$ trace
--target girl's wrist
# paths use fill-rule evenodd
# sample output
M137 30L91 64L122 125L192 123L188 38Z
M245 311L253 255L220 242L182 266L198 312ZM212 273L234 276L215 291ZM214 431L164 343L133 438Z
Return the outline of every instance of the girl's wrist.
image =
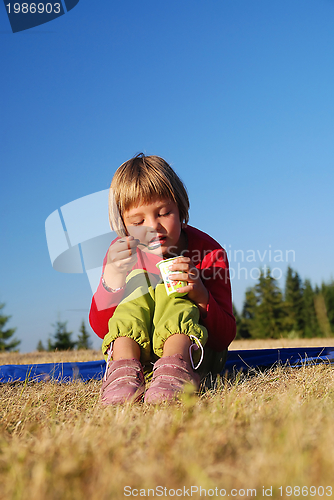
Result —
M126 279L126 273L120 273L116 271L107 265L106 266L102 275L102 279L101 279L103 287L108 291L113 292L118 291L124 288L125 287Z
M197 306L199 310L201 317L201 318L205 319L207 315L207 302L206 304L204 303L199 303L201 304L197 304Z
M112 288L108 286L104 278L104 276L102 276L101 281L103 286L105 290L111 293L115 293L124 289L125 287L125 283L123 286L115 288Z
M197 297L192 297L190 293L189 299L190 298L196 304L200 312L202 318L205 318L207 313L207 308L209 300L209 293L205 286L203 292L197 295Z

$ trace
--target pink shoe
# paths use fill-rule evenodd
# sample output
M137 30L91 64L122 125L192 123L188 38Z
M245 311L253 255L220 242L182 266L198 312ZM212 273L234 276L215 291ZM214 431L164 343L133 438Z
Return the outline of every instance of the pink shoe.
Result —
M188 363L184 361L181 355L176 354L172 356L168 356L161 358L154 364L152 380L150 386L145 395L144 402L154 404L177 399L178 394L183 393L184 386L188 383L192 384L197 391L199 388L200 378L198 374L194 372Z
M142 397L144 392L145 386L143 370L141 363L135 359L123 359L116 361L110 361L103 380L101 391L101 402L104 406L116 404L121 404L127 402L138 402Z

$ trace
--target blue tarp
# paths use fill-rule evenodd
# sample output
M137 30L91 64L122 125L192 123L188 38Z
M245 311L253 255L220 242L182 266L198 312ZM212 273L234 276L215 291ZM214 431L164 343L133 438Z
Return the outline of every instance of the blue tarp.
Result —
M251 369L265 369L280 364L284 365L288 364L293 367L299 367L304 365L317 364L324 362L334 364L334 347L315 347L313 348L291 348L273 349L243 350L229 351L225 369L230 372L241 370L247 371ZM0 383L29 380L40 381L56 380L57 381L67 382L79 379L85 381L102 378L106 365L104 360L98 360L100 361L35 364L25 365L6 365L0 366Z
M229 351L226 366L227 371L236 370L247 370L259 368L269 368L279 364L283 365L288 364L293 367L322 363L334 363L334 347L300 347L296 348L267 349L249 350L243 350Z
M32 380L37 381L46 381L53 380L65 382L76 380L78 379L86 381L92 379L102 379L106 364L104 360L99 360L97 361L82 362L50 363L41 364L19 365L6 365L0 366L0 383L18 381Z

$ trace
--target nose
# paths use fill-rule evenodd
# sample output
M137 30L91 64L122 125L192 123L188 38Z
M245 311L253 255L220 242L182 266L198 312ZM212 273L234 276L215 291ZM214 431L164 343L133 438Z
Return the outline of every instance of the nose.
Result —
M158 218L153 217L148 221L148 230L152 232L158 232L161 227L162 227L160 222Z

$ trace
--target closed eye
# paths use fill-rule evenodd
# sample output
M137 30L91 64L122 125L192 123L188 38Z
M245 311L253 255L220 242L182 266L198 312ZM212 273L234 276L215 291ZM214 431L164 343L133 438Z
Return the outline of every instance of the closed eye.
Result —
M143 224L144 220L143 220L139 222L135 222L131 223L135 226L138 226L142 224Z
M163 214L159 214L159 217L165 217L171 214L171 211L168 212Z

